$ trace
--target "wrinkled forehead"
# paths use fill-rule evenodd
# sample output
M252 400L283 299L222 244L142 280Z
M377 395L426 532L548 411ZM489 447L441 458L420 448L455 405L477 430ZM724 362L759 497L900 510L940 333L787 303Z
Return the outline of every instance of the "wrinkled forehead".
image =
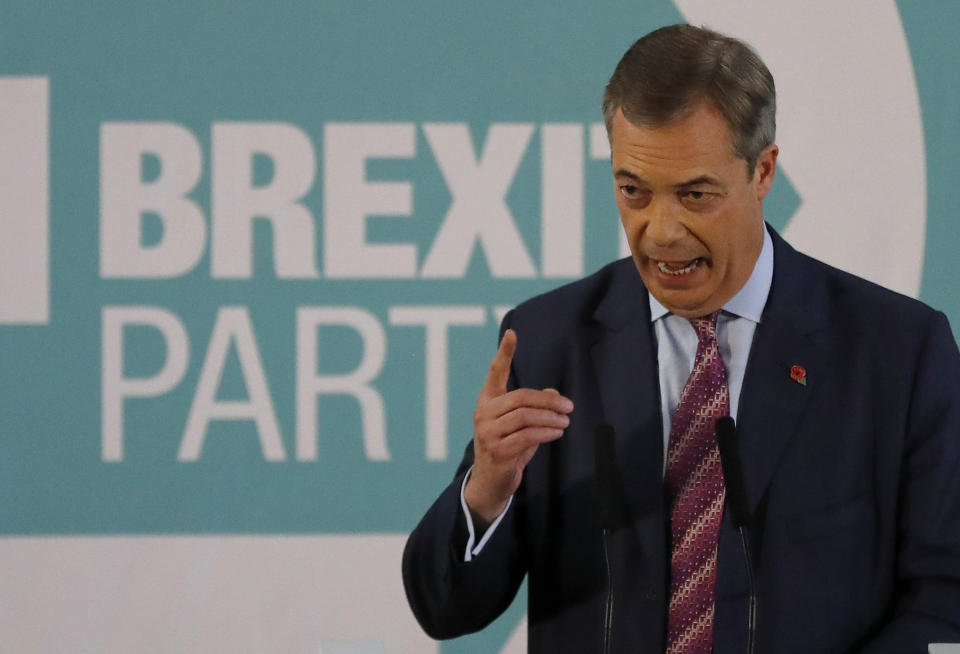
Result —
M639 126L630 122L620 110L613 118L611 134L611 156L614 173L622 171L652 183L659 181L675 183L674 176L691 179L702 176L717 176L739 162L747 163L735 155L730 132L724 120L712 105L702 103L679 118L657 127Z

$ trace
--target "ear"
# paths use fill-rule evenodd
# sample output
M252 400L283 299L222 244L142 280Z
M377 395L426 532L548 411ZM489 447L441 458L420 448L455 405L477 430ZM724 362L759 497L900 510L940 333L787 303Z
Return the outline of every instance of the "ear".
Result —
M770 144L760 154L757 159L754 172L754 182L757 192L757 199L762 201L768 193L772 185L776 170L776 162L779 151L777 144Z

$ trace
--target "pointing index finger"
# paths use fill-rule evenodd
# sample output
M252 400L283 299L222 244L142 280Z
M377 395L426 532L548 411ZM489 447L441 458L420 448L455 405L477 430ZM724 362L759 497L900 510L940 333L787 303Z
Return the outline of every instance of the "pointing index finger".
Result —
M486 397L496 397L506 393L512 359L517 346L517 334L511 329L506 329L497 352L493 358L481 394Z

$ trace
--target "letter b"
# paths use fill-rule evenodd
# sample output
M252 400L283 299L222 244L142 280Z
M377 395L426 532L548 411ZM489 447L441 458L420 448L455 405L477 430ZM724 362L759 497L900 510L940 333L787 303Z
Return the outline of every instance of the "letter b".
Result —
M170 123L104 123L101 128L100 141L101 153L100 272L102 277L123 278L169 278L184 274L196 266L203 254L206 240L206 226L203 212L187 195L199 181L202 170L202 157L199 145L191 132L182 126ZM142 245L142 214L151 211L161 218L164 235L158 244L147 246ZM142 180L141 159L144 154L152 154L160 160L161 171L157 179L147 182Z

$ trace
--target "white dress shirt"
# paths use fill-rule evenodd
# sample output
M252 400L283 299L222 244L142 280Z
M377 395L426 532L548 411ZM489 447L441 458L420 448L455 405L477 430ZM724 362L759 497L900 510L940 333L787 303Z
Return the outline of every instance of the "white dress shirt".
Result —
M749 279L736 295L723 306L718 320L717 337L720 353L726 367L731 415L736 418L745 371L756 328L760 321L772 283L773 273L773 243L765 228L762 248ZM693 368L698 341L696 331L688 319L673 314L648 293L651 317L657 342L664 450L667 452L672 421L678 405L682 389ZM481 551L511 506L512 495L504 510L488 528L480 540L476 542L474 525L462 491L470 475L469 470L461 487L461 505L465 515L469 535L465 553L465 561L469 561Z
M731 416L738 417L739 399L748 357L757 325L759 324L772 282L773 272L773 245L769 234L764 229L764 242L750 278L737 294L722 307L717 326L717 337L720 353L726 367ZM673 416L677 408L683 387L693 368L698 341L696 331L688 319L672 314L650 294L648 299L657 342L664 448L666 453Z

